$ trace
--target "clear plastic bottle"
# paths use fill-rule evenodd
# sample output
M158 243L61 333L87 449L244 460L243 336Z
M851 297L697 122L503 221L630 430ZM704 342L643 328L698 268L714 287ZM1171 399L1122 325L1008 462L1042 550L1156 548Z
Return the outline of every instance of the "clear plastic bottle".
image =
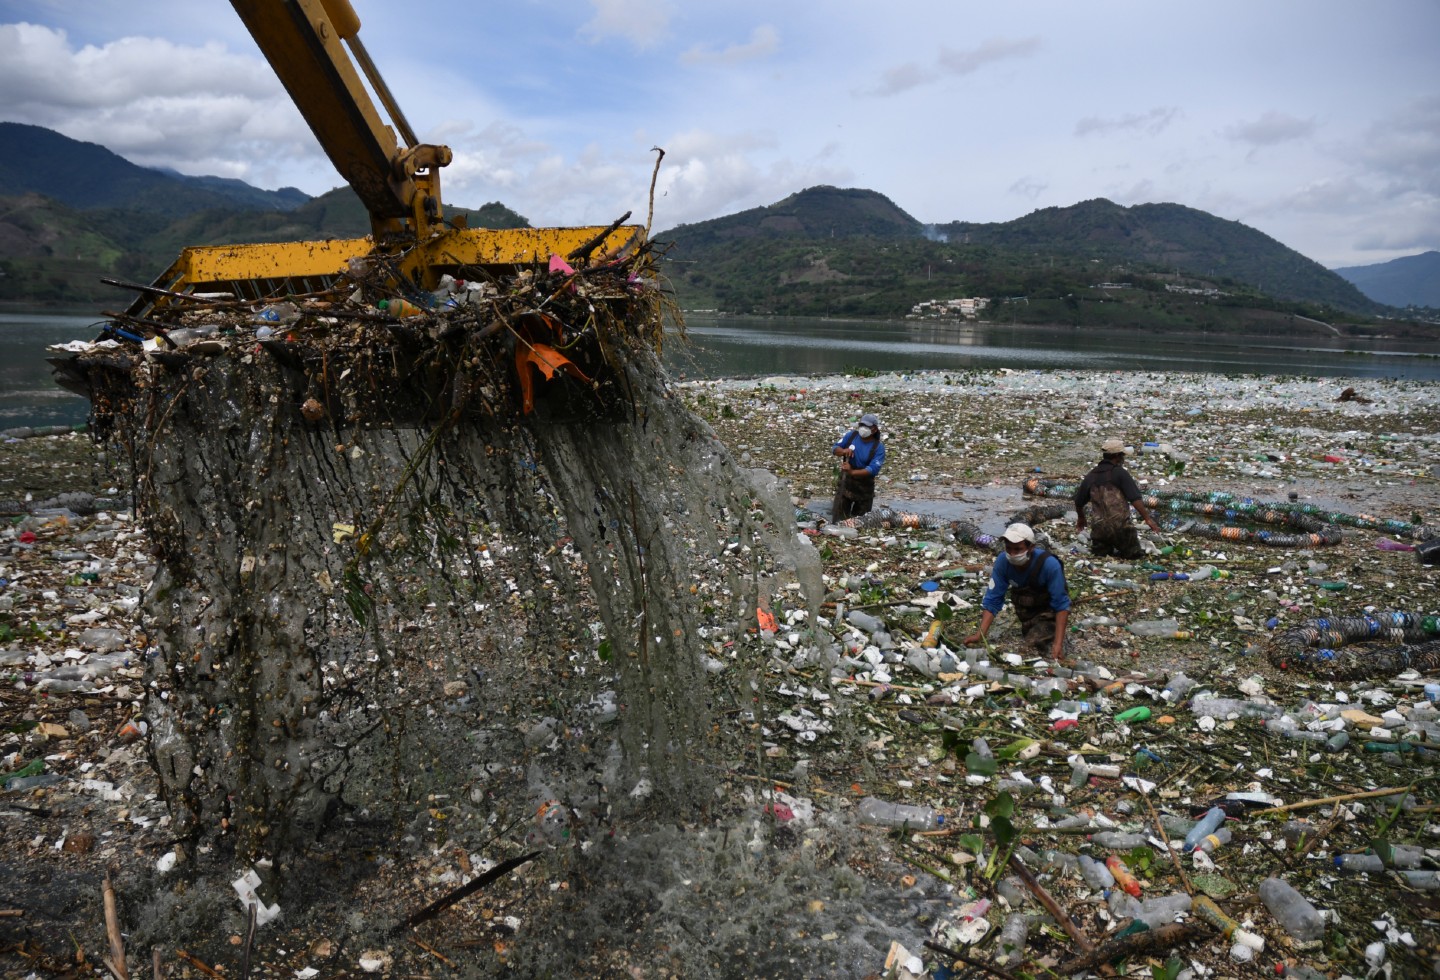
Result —
M939 829L944 823L944 816L929 806L893 803L873 797L866 797L860 801L857 810L860 821L867 825L895 828L903 827L913 831L929 831Z
M1232 837L1232 831L1227 827L1221 827L1213 833L1205 837L1196 845L1195 850L1205 854L1209 854L1230 841Z
M1379 872L1384 870L1384 863L1378 855L1372 854L1344 854L1335 856L1334 863L1337 870L1355 873L1360 872Z
M1131 580L1118 579L1112 578L1101 578L1100 584L1110 589L1120 589L1139 590L1141 587L1139 583Z
M1440 890L1440 871L1432 870L1405 870L1401 872L1411 886L1419 890L1427 890L1431 891Z
M1259 885L1259 895L1271 914L1290 935L1301 942L1312 942L1324 936L1324 920L1319 911L1288 883L1278 878L1268 878Z
M1201 840L1213 833L1224 824L1226 817L1225 811L1218 806L1210 809L1189 831L1184 838L1183 851L1188 853L1194 850Z
M1350 737L1347 732L1342 731L1328 737L1325 742L1325 750L1332 753L1341 751L1349 745Z
M1089 839L1098 846L1120 850L1127 850L1143 846L1148 846L1148 837L1142 833L1131 833L1115 831L1106 831L1091 835Z
M871 634L884 629L884 623L868 614L858 610L851 610L846 617L849 623Z
M1055 704L1055 708L1068 713L1095 713L1107 710L1109 706L1102 698L1098 697L1092 700L1083 701L1061 700Z
M1114 885L1114 877L1104 864L1085 855L1080 855L1078 859L1080 876L1091 888L1102 890L1110 888Z
M1162 698L1171 703L1177 703L1184 699L1185 695L1197 685L1193 679L1187 677L1183 672L1177 672L1168 680L1162 693Z
M1178 621L1172 618L1160 620L1143 620L1132 622L1126 628L1135 635L1143 637L1170 637L1180 630Z
M1193 714L1203 717L1213 717L1223 719L1231 716L1267 718L1277 717L1283 712L1277 707L1243 699L1225 698L1206 698L1191 700L1190 709Z
M997 946L996 963L1002 965L1023 960L1028 928L1028 918L1024 913L1016 911L1007 916L998 936Z

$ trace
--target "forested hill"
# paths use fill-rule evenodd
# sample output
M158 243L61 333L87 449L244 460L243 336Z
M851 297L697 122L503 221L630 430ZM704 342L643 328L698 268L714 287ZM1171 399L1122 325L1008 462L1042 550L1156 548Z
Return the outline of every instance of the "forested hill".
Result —
M1050 249L1099 260L1102 264L1133 263L1209 279L1227 279L1243 283L1275 298L1300 300L1357 312L1376 312L1378 305L1339 275L1251 227L1178 204L1146 204L1123 207L1101 198L1066 207L1041 209L1009 222L989 224L958 222L935 226L956 243L1030 250L1039 255Z
M0 196L13 197L38 194L75 209L116 208L172 216L219 208L240 208L250 210L289 210L309 200L310 196L292 187L269 192L233 179L214 177L192 177L137 166L98 144L79 141L42 127L0 121Z
M1168 204L1123 207L1101 200L1042 210L1009 222L925 225L882 195L866 190L815 186L772 205L660 232L656 239L669 244L664 267L682 307L735 313L903 317L923 301L982 296L991 300L990 315L1010 321L1135 326L1172 330L1277 330L1279 324L1341 319L1366 320L1384 310L1340 277L1254 229L1190 208ZM1016 304L998 312L1007 299Z

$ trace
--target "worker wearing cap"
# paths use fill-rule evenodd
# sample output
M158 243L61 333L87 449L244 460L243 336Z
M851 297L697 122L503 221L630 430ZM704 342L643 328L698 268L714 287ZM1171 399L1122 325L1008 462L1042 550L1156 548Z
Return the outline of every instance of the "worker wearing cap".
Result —
M1132 506L1153 532L1160 533L1160 528L1142 500L1142 494L1132 475L1124 467L1125 455L1133 450L1117 438L1109 438L1101 445L1102 459L1084 478L1073 497L1077 514L1076 533L1087 529L1087 503L1091 509L1091 551L1096 557L1114 556L1126 559L1136 559L1145 555L1129 515ZM1118 494L1114 494L1108 489L1101 491L1100 487L1114 487Z
M832 448L832 454L840 458L841 475L833 509L832 519L837 521L866 514L872 509L875 491L875 479L879 474L885 460L886 453L877 416L871 413L862 414L856 427L848 431Z
M1001 609L1008 592L1021 626L1023 643L1049 652L1051 659L1061 660L1070 604L1062 563L1057 556L1036 547L1034 530L1028 525L1014 522L1003 533L1004 551L996 557L988 589L981 600L983 609L979 630L963 639L965 646L983 642Z

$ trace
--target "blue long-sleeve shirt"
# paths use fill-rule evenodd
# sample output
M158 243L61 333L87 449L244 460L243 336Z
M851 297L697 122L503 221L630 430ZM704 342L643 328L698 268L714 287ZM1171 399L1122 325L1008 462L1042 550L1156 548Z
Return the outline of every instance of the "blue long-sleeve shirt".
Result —
M982 608L996 615L1001 612L1008 589L1013 585L1024 585L1030 574L1030 564L1018 568L1010 563L1006 554L1002 552L995 560L989 586L982 599ZM1043 562L1036 577L1036 584L1049 592L1051 609L1056 612L1069 609L1071 605L1061 563L1047 552L1036 549L1030 562Z
M886 453L883 440L877 435L869 441L859 438L858 433L852 428L832 448L837 449L853 446L855 451L851 461L852 468L862 468L868 470L872 477L877 476L884 462Z

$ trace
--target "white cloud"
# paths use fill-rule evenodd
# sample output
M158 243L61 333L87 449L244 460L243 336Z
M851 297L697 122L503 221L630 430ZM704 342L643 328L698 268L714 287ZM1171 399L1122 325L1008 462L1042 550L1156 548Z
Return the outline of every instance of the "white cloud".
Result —
M1276 146L1283 143L1306 139L1315 133L1316 125L1314 119L1304 119L1273 110L1266 112L1256 119L1238 123L1225 128L1224 135L1229 139L1255 148Z
M653 47L668 37L672 14L670 0L590 0L594 8L594 16L581 29L581 36L598 43L611 37L619 37L627 40L641 50Z
M1153 136L1158 135L1166 129L1179 113L1178 107L1157 107L1143 113L1133 113L1113 118L1093 116L1083 118L1076 124L1075 135L1083 137L1094 134L1107 135L1124 132L1138 132Z
M701 45L694 46L680 56L681 64L712 64L733 65L765 58L775 54L779 47L779 34L772 25L760 25L753 30L748 41L743 44L733 44L717 50Z

